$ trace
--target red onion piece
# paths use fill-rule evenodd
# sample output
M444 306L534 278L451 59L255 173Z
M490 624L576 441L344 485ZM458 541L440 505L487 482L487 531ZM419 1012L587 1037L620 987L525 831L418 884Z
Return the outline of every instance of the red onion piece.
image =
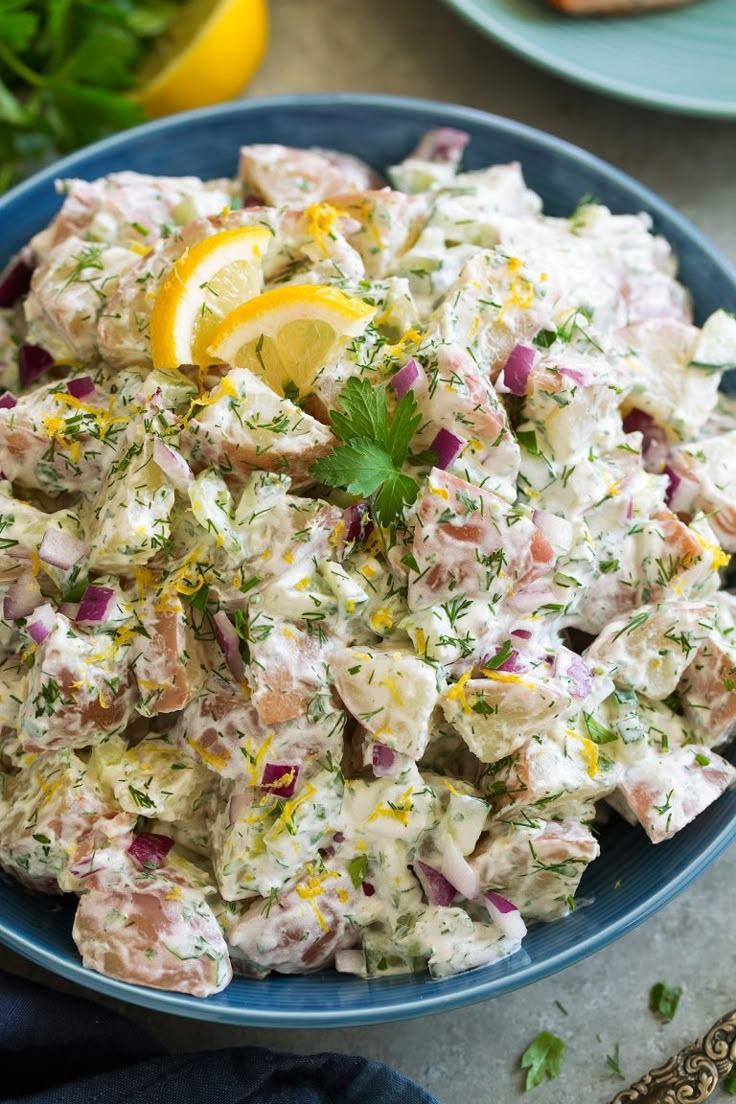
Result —
M263 206L263 200L257 196L251 194L244 197L242 203L242 208L246 209Z
M344 834L341 832L336 832L332 837L335 843L340 844L344 842L345 838Z
M242 682L245 676L245 667L240 651L238 635L232 623L224 610L220 610L213 617L213 623L215 635L231 672L238 682Z
M128 849L128 854L144 869L149 870L156 869L164 863L173 845L174 841L169 837L155 833L142 833L134 838Z
M179 452L167 444L160 438L156 437L153 442L153 460L177 490L185 492L194 479L193 473L187 462Z
M413 865L414 871L420 883L429 902L436 905L445 906L450 906L457 896L457 891L444 875L432 867L416 859Z
M518 940L523 939L527 931L525 923L519 911L514 904L495 892L487 892L482 895L491 918L504 935L511 939Z
M49 526L45 532L39 548L39 558L45 563L63 570L69 570L84 557L87 551L87 547L85 543L66 531Z
M582 373L578 370L567 367L563 365L557 366L560 374L572 380L576 384L580 386L584 386L584 378Z
M512 649L509 657L493 669L501 672L520 673L526 670L526 665L520 661L519 653L514 649Z
M571 683L570 693L577 698L586 698L590 693L594 684L594 676L592 670L584 659L576 653L561 645L554 657L553 676L566 679Z
M417 363L414 359L410 359L407 363L394 374L390 381L391 386L396 396L399 400L411 390L419 377L419 367Z
M3 606L3 619L8 620L14 620L18 618L26 617L34 611L44 599L36 579L31 574L25 574L9 585L4 597Z
M320 848L319 851L323 858L326 857L330 858L334 857L335 853L335 849L331 844L326 847Z
M96 387L94 382L90 376L82 376L68 381L66 385L67 391L72 397L82 400L96 393Z
M443 846L442 860L440 873L456 891L469 900L475 899L479 891L479 882L477 873L469 864L456 845L452 840L448 840Z
M86 589L82 597L75 619L78 624L85 625L95 625L106 621L115 602L115 592L112 588L90 585Z
M47 350L40 346L28 344L24 344L19 348L18 361L20 383L23 388L27 387L37 379L54 364L54 358Z
M292 797L296 789L300 768L298 764L270 763L265 763L260 788L267 790L275 796L288 799Z
M437 163L458 165L461 159L464 151L470 140L470 135L466 132L458 129L447 127L440 127L426 133L420 141L411 156L416 159Z
M10 261L0 275L0 308L11 308L28 292L30 285L33 270L27 255L19 254Z
M0 398L0 409L14 409L17 405L17 400L11 391L5 391Z
M519 396L525 395L528 378L536 356L536 350L528 346L517 344L512 350L502 371L502 379L505 386L510 393Z
M672 467L667 466L664 474L668 476L669 482L665 498L666 503L675 513L690 514L695 511L695 503L700 487L698 481L684 473L678 473Z
M344 530L344 539L345 543L364 542L373 530L374 526L370 505L366 500L352 505L346 508L343 514Z
M372 897L375 893L375 887L372 883L363 881L362 886L362 891L364 895L368 897Z
M32 639L37 644L41 644L49 635L55 623L56 618L56 614L53 608L50 604L45 604L36 608L29 618L26 624L26 630Z
M394 750L381 743L372 743L372 766L375 777L393 777L397 774L399 766L399 762L397 754Z
M436 467L442 470L446 470L463 449L465 442L462 438L447 430L442 427L434 438L429 447L437 453L437 460Z
M623 419L623 428L625 433L638 432L642 433L642 459L646 469L655 472L661 472L664 468L669 449L669 445L665 428L656 423L651 415L634 407Z
M516 630L511 630L510 635L518 638L528 640L532 638L532 635L531 631L523 629L514 629Z

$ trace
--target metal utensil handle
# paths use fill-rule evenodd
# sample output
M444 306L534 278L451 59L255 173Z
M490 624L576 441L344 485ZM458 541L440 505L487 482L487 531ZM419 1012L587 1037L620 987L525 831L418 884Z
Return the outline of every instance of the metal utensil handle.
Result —
M700 1104L710 1098L723 1077L728 1075L736 1062L736 1010L732 1010L718 1020L702 1038L682 1050L661 1066L651 1071L633 1085L617 1094L609 1104L616 1104Z

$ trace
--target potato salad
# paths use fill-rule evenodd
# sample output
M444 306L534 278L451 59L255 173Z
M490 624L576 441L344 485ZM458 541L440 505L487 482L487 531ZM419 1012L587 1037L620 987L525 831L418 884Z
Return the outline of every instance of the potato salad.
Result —
M722 754L736 726L736 600L724 587L729 554L736 550L736 404L718 391L723 372L736 367L736 318L717 310L697 328L670 249L644 214L618 214L587 198L566 218L546 216L517 163L463 170L467 134L439 128L383 177L354 157L326 150L246 145L236 179L161 178L123 171L95 181L61 180L59 214L4 268L0 290L0 868L35 892L77 895L73 936L85 966L124 981L208 997L238 975L301 974L327 967L368 978L425 970L439 980L516 954L530 924L568 915L583 873L600 852L595 826L613 809L659 844L677 834L734 783L736 772Z

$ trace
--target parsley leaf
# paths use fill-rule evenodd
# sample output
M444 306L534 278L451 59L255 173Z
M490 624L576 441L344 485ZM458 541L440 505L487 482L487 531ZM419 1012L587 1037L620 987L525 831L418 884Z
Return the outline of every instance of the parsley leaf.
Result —
M673 1019L678 1007L683 991L682 987L676 986L672 987L663 982L658 982L651 988L649 996L649 1008L651 1012L660 1016L667 1022Z
M345 489L352 494L371 498L373 509L381 523L387 524L396 519L405 505L411 505L417 498L419 487L417 481L401 471L412 438L421 420L413 393L409 392L400 400L391 418L389 414L386 387L373 385L370 380L350 378L339 396L340 409L332 410L329 415L333 430L344 443L338 446L327 456L319 459L312 465L311 472L320 482Z
M566 1051L566 1043L550 1032L543 1031L528 1046L521 1058L521 1069L528 1069L525 1085L525 1091L529 1091L542 1083L546 1077L553 1079L560 1074Z
M723 1089L727 1095L736 1096L736 1064L734 1066L726 1077L723 1083Z
M183 0L0 0L0 189L26 174L38 162L123 127L144 121L144 109L125 93L136 83L141 61L149 52L152 40L173 25Z
M357 890L364 882L368 872L368 860L367 855L363 854L352 859L347 865L347 869L353 885Z

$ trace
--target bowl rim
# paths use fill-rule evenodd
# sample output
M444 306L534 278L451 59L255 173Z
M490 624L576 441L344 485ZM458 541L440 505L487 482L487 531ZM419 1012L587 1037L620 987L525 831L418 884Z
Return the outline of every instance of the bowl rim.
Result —
M642 108L663 112L680 113L698 118L721 120L736 118L736 96L729 99L707 96L696 97L649 87L643 82L639 84L621 79L609 73L602 82L599 74L583 61L578 61L574 67L563 66L553 52L530 36L505 24L502 15L496 15L493 10L484 11L477 0L442 0L445 4L470 26L509 52L559 79L589 89L599 95L607 95Z
M508 974L487 979L480 970L464 974L466 984L456 992L439 989L431 994L418 991L402 1001L391 1000L391 988L386 986L386 1000L351 1009L335 1007L290 1011L265 1007L252 1008L224 1005L214 997L203 999L180 993L129 984L86 969L79 960L68 960L63 953L36 945L32 935L23 934L0 917L0 942L37 964L89 990L162 1012L206 1021L249 1026L311 1029L360 1026L414 1018L466 1006L514 991L566 968L618 939L658 911L705 871L736 837L736 817L731 818L662 888L623 915L613 917L583 939L538 961L529 960ZM563 153L567 158L596 171L623 188L646 210L662 219L707 257L736 292L736 268L692 222L650 189L617 167L573 144L538 129L478 109L426 99L367 93L293 94L243 100L155 120L88 145L39 171L0 197L0 217L39 186L52 186L57 177L72 174L81 159L115 153L135 145L140 136L183 133L192 123L214 118L225 120L264 111L283 110L374 108L390 112L397 109L427 125L433 114L442 116L443 125L470 123L509 136L521 136L556 157ZM374 993L381 980L364 982Z

